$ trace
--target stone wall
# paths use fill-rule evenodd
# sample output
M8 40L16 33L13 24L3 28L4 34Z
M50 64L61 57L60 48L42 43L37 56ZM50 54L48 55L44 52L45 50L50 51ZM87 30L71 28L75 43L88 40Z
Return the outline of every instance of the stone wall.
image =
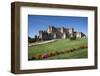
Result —
M62 28L57 28L53 26L49 26L47 30L48 31L42 31L44 30L40 31L39 32L39 38L42 40L48 40L55 39L59 39L63 38L63 39L72 37L81 38L86 35L81 32L76 32L75 33L74 28L68 28L60 27Z

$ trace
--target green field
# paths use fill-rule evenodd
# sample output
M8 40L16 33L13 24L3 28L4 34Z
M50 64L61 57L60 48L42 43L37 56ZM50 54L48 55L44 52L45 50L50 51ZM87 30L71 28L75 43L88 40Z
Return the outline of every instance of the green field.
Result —
M32 57L33 55L42 54L48 53L51 52L61 51L72 48L76 48L82 45L87 45L87 39L85 38L81 38L79 39L74 40L66 39L60 39L53 42L48 42L50 43L36 45L30 46L28 46L28 58ZM87 58L87 53L88 55L87 48L83 49L81 49L68 53L66 53L54 56L46 58L47 59L70 59L73 58L71 59L76 58Z

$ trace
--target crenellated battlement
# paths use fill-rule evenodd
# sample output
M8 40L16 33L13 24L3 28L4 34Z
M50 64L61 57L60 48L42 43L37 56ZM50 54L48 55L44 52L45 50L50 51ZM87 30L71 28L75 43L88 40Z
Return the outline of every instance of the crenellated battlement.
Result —
M81 32L76 32L74 29L74 28L58 27L57 27L49 25L47 30L40 30L39 33L39 38L43 40L56 39L62 39L63 38L64 39L72 37L81 38L85 36L86 35Z

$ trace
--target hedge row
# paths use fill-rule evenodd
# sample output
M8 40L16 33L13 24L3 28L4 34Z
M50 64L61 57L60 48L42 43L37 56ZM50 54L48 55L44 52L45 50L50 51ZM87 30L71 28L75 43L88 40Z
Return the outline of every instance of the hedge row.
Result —
M54 56L66 53L72 52L76 50L81 49L88 48L88 46L86 45L82 45L84 46L81 46L77 48L63 49L65 50L59 51L51 52L43 54L39 54L35 55L33 54L31 58L28 59L31 60L38 60L43 59Z

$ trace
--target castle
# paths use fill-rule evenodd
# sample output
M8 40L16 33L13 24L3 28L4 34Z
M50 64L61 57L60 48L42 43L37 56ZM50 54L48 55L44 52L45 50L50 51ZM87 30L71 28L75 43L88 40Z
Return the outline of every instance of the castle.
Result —
M42 40L46 40L57 39L64 39L73 37L80 38L85 37L85 34L81 32L78 32L74 31L74 28L70 28L60 27L62 28L51 26L49 25L48 29L47 30L43 30L39 31L39 35L38 38Z

